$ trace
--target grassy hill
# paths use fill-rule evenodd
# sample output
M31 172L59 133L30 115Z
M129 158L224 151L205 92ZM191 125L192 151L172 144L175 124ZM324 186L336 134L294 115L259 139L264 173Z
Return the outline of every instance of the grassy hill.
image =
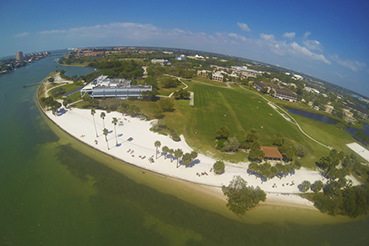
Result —
M294 144L303 146L305 153L305 157L301 159L302 165L313 167L316 160L322 156L327 154L328 150L312 141L305 136L298 130L296 126L287 121L270 107L260 96L250 90L238 88L230 88L193 81L189 82L190 90L194 91L195 95L195 107L189 106L187 101L176 101L176 111L167 114L164 120L167 126L184 134L189 144L201 151L209 153L217 157L235 161L241 161L246 157L246 153L240 152L233 154L222 153L215 148L215 136L217 129L225 125L231 130L231 134L241 139L251 130L257 130L259 141L262 145L270 145L276 136L280 135ZM300 117L296 117L306 132L325 143L330 145L337 149L342 150L346 149L345 143L352 141L351 137L341 129L333 125L324 124Z

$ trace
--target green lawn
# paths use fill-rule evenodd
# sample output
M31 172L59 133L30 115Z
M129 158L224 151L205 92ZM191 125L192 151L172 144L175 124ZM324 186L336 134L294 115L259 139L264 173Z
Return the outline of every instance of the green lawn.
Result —
M177 101L176 104L177 111L167 114L165 121L168 126L184 134L189 144L201 151L209 153L217 157L235 161L245 160L246 154L241 152L236 154L229 154L223 153L215 149L215 143L214 139L217 129L223 126L227 126L231 131L233 135L241 138L252 129L255 129L258 133L261 144L270 145L277 134L281 135L295 144L304 146L306 156L301 160L303 165L312 167L318 158L328 153L328 150L323 147L318 145L307 138L298 130L296 126L288 122L271 108L260 96L246 89L236 88L227 88L216 86L212 84L199 83L194 81L189 82L190 90L194 91L195 95L195 107L190 107L187 101ZM327 133L334 143L337 132L333 131ZM337 142L338 147L341 142ZM312 125L319 128L320 126Z
M194 92L195 98L194 97L195 106L190 106L188 100L181 100L175 101L175 111L166 113L163 120L167 127L173 129L178 133L184 135L188 143L197 150L213 156L217 158L236 162L245 160L247 154L241 151L237 153L233 154L226 153L219 151L215 148L215 139L216 131L221 127L226 126L231 130L231 134L237 137L241 140L252 129L256 130L258 134L260 144L265 145L271 145L275 136L280 135L291 142L296 146L300 145L304 147L305 157L301 159L302 166L313 167L316 160L323 156L328 154L329 150L317 144L302 134L295 125L287 121L270 107L262 97L250 89L237 87L225 87L221 84L207 83L204 81L193 80L185 82L189 85L189 90ZM339 150L347 150L345 144L354 140L343 130L334 125L330 125L322 123L299 116L293 115L307 133L318 140ZM137 105L145 115L154 118L159 109L158 102L134 100L127 100L126 103Z

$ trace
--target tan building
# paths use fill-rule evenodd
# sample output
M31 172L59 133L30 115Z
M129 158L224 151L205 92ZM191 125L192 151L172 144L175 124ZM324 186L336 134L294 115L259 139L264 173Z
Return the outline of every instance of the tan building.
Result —
M212 72L208 70L198 70L197 73L197 75L201 77L208 78L208 77Z
M325 112L331 114L334 109L335 108L331 105L327 104L326 106L325 104Z
M212 74L212 80L222 82L224 81L224 74L223 76L222 72L218 71L214 72Z

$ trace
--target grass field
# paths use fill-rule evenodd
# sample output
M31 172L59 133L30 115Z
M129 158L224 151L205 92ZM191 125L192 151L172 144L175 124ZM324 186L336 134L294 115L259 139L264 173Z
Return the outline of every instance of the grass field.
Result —
M218 129L224 126L228 127L231 131L231 135L236 137L241 141L251 129L256 131L259 138L259 143L263 145L271 145L276 136L280 135L295 145L303 147L306 156L301 159L301 164L308 167L313 167L316 160L325 155L328 154L329 150L317 144L302 134L295 125L287 121L271 107L268 104L258 93L246 88L224 86L222 83L209 83L204 79L198 78L191 81L185 81L189 86L188 90L193 91L195 96L194 100L195 106L190 106L188 100L181 100L175 101L175 111L166 113L163 120L167 127L174 130L179 134L183 134L190 145L197 150L217 158L236 162L246 160L247 154L241 151L232 154L221 152L215 148L215 136ZM353 141L352 137L343 130L334 125L330 125L302 117L294 114L293 116L305 131L314 138L339 150L349 151L345 144ZM151 118L155 118L155 114L160 110L158 102L134 100L127 100L126 103L138 106L144 114Z
M212 154L214 156L233 161L240 161L245 159L246 154L242 152L234 154L227 154L216 150L214 138L217 130L223 126L227 126L231 130L232 135L242 138L252 129L257 130L261 145L271 145L273 140L278 134L289 140L296 145L303 145L305 152L305 157L300 160L304 166L313 167L316 160L322 156L327 154L328 150L312 141L306 137L298 130L296 126L288 122L271 108L260 96L246 89L234 88L226 88L212 84L200 83L193 81L189 82L190 90L194 91L195 95L195 107L190 107L187 101L177 101L176 104L177 111L167 114L164 120L169 127L175 129L179 132L184 134L189 144L201 151ZM312 136L332 146L338 149L345 149L345 143L351 141L351 137L335 126L322 126L317 122L313 122L296 117L303 127L309 133L313 132Z

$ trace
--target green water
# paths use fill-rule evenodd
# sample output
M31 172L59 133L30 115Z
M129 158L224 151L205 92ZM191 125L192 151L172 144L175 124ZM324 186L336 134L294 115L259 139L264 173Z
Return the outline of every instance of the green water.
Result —
M57 68L54 57L50 57L0 77L0 245L369 245L369 220L365 219L335 224L320 224L318 220L314 225L304 225L304 212L295 211L258 209L251 213L245 223L220 215L222 209L205 203L207 198L193 195L173 195L177 186L172 185L173 181L167 180L131 167L119 172L112 169L122 164L100 154L90 158L85 146L75 150L77 145L66 137L62 139L50 129L34 104L35 87L23 88L23 85L35 83ZM83 68L65 67L69 74L83 73L87 70ZM275 217L283 218L277 223L264 217ZM280 222L296 216L295 222ZM183 189L178 185L178 193L184 193ZM155 181L155 185L146 185Z

